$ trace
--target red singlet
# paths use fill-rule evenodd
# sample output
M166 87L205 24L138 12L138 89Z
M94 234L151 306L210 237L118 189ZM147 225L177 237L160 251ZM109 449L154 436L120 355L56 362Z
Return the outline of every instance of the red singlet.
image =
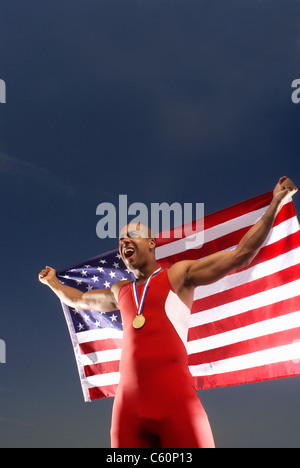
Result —
M119 304L123 319L124 332L120 371L121 376L113 409L111 435L112 448L186 448L215 447L209 422L196 392L188 366L186 344L190 311L172 290L166 269L153 278L147 293L143 311L146 322L142 329L133 328L133 320L136 315L136 311L131 284L127 284L122 287L119 294ZM137 287L140 299L143 289L143 284Z

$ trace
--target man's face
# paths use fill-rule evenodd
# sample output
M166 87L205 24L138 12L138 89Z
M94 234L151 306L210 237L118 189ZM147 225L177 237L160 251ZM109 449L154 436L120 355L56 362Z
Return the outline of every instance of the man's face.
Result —
M146 261L147 263L148 256L152 253L155 246L155 240L149 237L149 231L148 227L140 223L136 224L130 224L122 228L120 232L119 241L119 251L122 258L124 262L131 270L140 268Z

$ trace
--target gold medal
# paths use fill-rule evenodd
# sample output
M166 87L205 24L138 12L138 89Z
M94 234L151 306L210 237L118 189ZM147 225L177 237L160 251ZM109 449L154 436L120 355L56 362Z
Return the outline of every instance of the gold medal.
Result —
M133 323L133 327L136 329L141 329L144 325L146 320L144 316L142 315L138 315L134 318Z
M132 286L133 296L136 306L137 314L133 321L133 327L136 329L141 329L145 324L146 320L142 313L143 308L146 296L150 282L154 276L158 274L162 268L158 268L147 280L144 286L144 288L141 301L140 302L137 287L137 282L132 283Z

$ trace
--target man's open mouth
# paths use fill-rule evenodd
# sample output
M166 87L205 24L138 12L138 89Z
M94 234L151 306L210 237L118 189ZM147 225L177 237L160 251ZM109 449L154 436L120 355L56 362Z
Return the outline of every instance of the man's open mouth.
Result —
M130 247L123 249L123 254L126 259L127 259L131 258L134 254L135 252L134 248Z

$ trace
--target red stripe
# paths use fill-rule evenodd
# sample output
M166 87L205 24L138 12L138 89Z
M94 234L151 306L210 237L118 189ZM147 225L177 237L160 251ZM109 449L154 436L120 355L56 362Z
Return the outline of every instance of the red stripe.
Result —
M204 364L239 356L253 353L255 352L290 344L294 341L296 336L300 336L300 327L289 330L286 330L245 341L218 348L195 354L189 356L189 365L195 365Z
M80 344L79 346L80 350L83 355L92 353L105 350L114 349L118 349L122 347L122 339L106 339L104 340L100 340L92 341Z
M281 210L278 214L273 225L274 227L289 219L293 218L297 216L294 205L292 201L290 201L290 202L284 205Z
M250 311L217 321L189 329L189 341L190 341L230 331L235 329L244 327L256 323L292 313L300 310L300 296L296 296L296 297L281 301L277 303L250 310Z
M84 369L85 373L87 377L104 374L115 372L119 372L119 369L120 361L110 361L112 362L107 362L90 365L85 366Z
M110 386L96 387L89 388L89 393L91 401L92 401L103 398L111 397L115 397L118 385L108 385Z
M275 273L253 281L219 293L194 301L192 309L192 313L195 313L208 310L211 308L219 307L226 304L260 293L267 290L273 289L282 285L296 280L300 278L300 269L298 264ZM232 308L236 307L233 303Z
M194 377L194 381L196 386L199 390L202 389L217 388L215 387L238 385L251 383L266 380L296 376L300 376L300 362L296 363L292 361L285 361L287 362L276 363L271 365L267 365L244 370L227 373L201 377Z

